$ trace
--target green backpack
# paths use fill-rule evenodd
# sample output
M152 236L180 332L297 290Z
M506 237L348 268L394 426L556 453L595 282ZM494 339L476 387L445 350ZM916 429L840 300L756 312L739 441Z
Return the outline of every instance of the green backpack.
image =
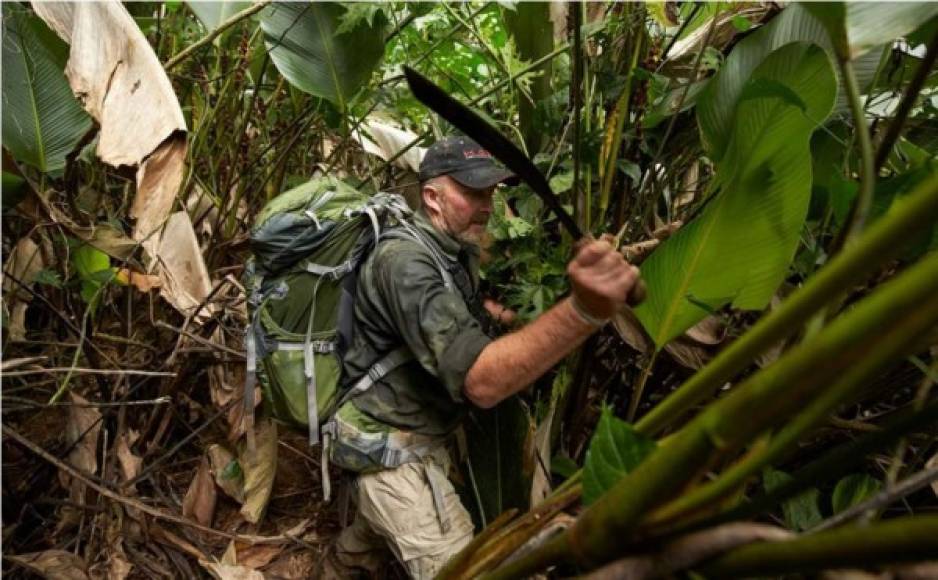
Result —
M413 357L403 346L378 361L364 379L343 391L341 357L352 340L356 271L384 233L394 227L394 238L403 234L427 246L426 237L409 223L412 213L402 196L384 193L368 196L332 177L320 177L277 196L260 211L250 235L251 256L245 268L249 321L246 334L247 368L244 397L247 426L253 423L255 384L260 384L266 412L282 423L308 430L310 446L318 443L321 423L345 401L367 389L373 382Z

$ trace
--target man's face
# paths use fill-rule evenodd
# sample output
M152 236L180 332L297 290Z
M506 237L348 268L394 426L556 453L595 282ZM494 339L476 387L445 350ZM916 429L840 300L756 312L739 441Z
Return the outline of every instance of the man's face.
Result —
M489 218L492 212L492 202L494 187L481 190L474 190L460 184L448 176L442 176L427 183L424 187L433 189L437 194L428 199L425 192L425 202L430 213L439 212L435 219L431 216L436 225L457 239L465 243L480 245Z

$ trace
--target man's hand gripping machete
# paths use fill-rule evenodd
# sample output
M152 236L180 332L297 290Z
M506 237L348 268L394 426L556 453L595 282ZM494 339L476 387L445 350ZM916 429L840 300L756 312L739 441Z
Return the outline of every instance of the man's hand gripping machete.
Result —
M432 82L409 67L404 66L404 72L410 88L417 99L465 134L473 139L527 183L557 217L573 238L577 240L584 240L585 236L570 215L563 209L545 177L529 159L507 138L485 120L465 105L454 99ZM627 303L634 308L646 298L646 286L640 278L627 297Z

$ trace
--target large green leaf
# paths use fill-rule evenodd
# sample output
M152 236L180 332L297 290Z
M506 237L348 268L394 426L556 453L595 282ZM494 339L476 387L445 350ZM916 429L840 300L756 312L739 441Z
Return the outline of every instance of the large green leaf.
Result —
M727 138L717 169L709 200L700 215L659 247L643 265L643 275L648 285L648 298L635 312L659 348L713 311L727 304L744 309L763 309L779 285L796 250L800 230L806 216L811 190L811 162L809 140L816 126L828 116L834 103L835 79L829 58L819 46L806 43L793 43L770 54L754 71L747 85L741 86L727 127L711 132L711 147ZM722 93L706 93L698 104L716 110L710 102ZM701 118L701 129L710 122Z
M609 407L604 407L598 424L586 454L583 475L583 496L585 504L590 504L616 483L625 475L635 469L656 447L654 440L640 434L629 424L615 417Z
M834 42L834 46L843 57L853 59L873 48L911 32L938 13L938 4L931 2L824 2L812 3L808 2L804 7L822 21Z
M822 24L798 4L791 4L768 24L744 39L737 45L726 59L720 71L708 84L698 101L697 112L703 142L711 159L718 160L722 158L732 134L737 104L753 72L769 54L787 44L797 42L812 42L830 50L830 41Z
M75 97L63 73L67 56L67 48L39 18L15 5L3 3L2 75L2 142L15 158L48 173L64 167L66 158L92 126L91 121Z
M276 3L263 10L261 21L267 47L276 67L290 83L305 92L331 101L344 111L349 101L368 80L383 56L387 22L381 14L371 24L366 20L360 20L353 30L343 33L336 32L342 24L346 8L339 4L328 2Z
M245 9L251 6L251 2L247 2L227 0L215 0L211 1L191 1L187 2L189 7L203 25L209 31L213 31L223 22L232 16Z
M471 474L467 471L464 479L467 486L463 491L465 502L478 523L489 522L508 509L528 510L533 470L542 468L533 456L525 456L531 449L526 444L533 431L529 413L517 397L511 397L490 410L475 409L464 424Z

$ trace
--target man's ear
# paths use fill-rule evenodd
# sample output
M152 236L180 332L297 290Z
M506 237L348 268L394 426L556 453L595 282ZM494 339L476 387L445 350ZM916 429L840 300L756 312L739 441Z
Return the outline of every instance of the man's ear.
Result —
M426 212L431 215L438 215L442 214L441 197L443 194L440 188L429 183L422 185L421 195L423 206Z

